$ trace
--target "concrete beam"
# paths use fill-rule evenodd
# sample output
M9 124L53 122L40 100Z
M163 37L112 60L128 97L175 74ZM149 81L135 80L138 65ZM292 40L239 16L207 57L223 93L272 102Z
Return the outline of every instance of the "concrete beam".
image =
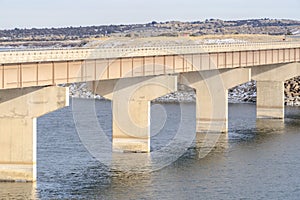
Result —
M194 72L181 74L180 79L180 83L184 84L196 89L196 114L197 126L196 128L197 132L228 132L228 89L246 82L250 81L250 69L239 68L237 69L214 70L199 72Z
M0 107L1 112L0 114L0 118L5 117L9 117L13 118L18 117L25 117L36 118L63 107L67 106L69 103L69 92L68 94L69 89L67 88L52 86L54 87L49 87L34 89L21 89L1 90L0 93L1 99L5 99L1 102Z
M161 76L157 77L143 77L123 79L118 80L94 82L89 84L91 86L95 93L105 97L113 101L113 150L120 152L150 152L150 101L159 97L175 91L177 90L177 76Z
M288 64L266 65L254 67L251 68L252 72L252 79L258 81L285 81L292 78L299 76L300 76L300 63L290 63Z
M36 181L36 118L40 116L69 105L69 95L68 88L51 87L32 89L23 89L5 90L0 92L1 97L3 100L0 106L1 113L0 114L0 180L9 180L14 181L18 180L31 181Z

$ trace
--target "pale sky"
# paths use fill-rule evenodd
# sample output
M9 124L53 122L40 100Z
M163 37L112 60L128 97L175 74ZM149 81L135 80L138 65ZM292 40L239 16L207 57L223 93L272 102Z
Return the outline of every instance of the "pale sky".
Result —
M81 26L96 25L121 24L144 23L154 21L170 21L174 20L185 21L200 21L212 18L217 18L225 20L232 19L264 18L293 19L300 20L300 0L207 0L203 1L199 0L0 0L0 29L23 28L29 28Z

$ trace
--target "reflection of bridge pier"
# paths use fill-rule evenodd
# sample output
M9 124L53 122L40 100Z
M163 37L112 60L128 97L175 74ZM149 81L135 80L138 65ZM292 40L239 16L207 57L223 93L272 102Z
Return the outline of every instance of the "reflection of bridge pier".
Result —
M203 158L209 154L211 152L224 152L227 148L228 150L228 134L224 133L209 133L197 132L196 135L196 148L197 156L199 159Z
M291 43L279 42L271 44L265 43L251 44L211 45L177 46L173 47L152 47L109 49L73 49L0 52L0 108L1 112L0 125L0 179L18 180L22 179L32 181L36 180L36 118L44 114L68 105L68 89L55 87L54 85L81 82L90 82L95 92L113 101L113 148L118 151L150 152L150 101L156 98L176 90L178 75L179 81L196 89L197 99L196 105L197 131L211 133L210 138L216 138L215 133L226 132L228 128L228 110L227 95L228 89L253 79L257 81L257 118L283 118L284 104L283 81L300 75L300 43ZM209 145L212 140L208 140Z
M256 120L256 128L259 132L264 131L271 131L269 130L275 131L279 131L283 130L285 126L284 121L283 119L269 119L261 118Z
M37 189L36 183L13 183L9 182L7 183L3 182L5 183L0 183L0 195L1 199L37 199L38 197L38 195L36 193L36 187Z

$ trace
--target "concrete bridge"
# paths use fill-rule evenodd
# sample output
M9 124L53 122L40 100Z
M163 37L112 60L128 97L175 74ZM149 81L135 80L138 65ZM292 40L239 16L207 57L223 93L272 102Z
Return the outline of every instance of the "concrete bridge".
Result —
M121 151L150 152L150 102L154 99L177 90L177 83L186 84L196 90L196 108L197 132L227 132L228 126L228 102L227 97L228 89L252 80L257 80L257 118L284 118L284 81L300 75L300 43L284 42L275 43L256 43L213 45L176 46L122 48L35 50L0 52L0 180L21 180L36 181L36 118L53 111L69 105L69 92L67 88L57 86L61 84L80 82L88 82L89 87L95 92L113 101L113 150Z

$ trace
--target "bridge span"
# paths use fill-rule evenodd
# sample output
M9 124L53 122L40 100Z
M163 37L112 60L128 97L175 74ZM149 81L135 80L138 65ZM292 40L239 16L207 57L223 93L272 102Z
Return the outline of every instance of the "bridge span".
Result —
M36 181L36 118L43 115L69 105L69 89L58 85L79 82L87 82L90 88L96 93L113 101L113 149L117 151L150 152L150 102L154 99L177 90L177 83L185 84L195 89L196 93L196 132L227 132L228 128L228 89L252 80L257 80L257 117L284 119L284 81L300 75L300 42L278 42L276 43L253 43L210 45L174 46L123 48L73 49L44 49L0 52L0 162L0 180L21 180Z

